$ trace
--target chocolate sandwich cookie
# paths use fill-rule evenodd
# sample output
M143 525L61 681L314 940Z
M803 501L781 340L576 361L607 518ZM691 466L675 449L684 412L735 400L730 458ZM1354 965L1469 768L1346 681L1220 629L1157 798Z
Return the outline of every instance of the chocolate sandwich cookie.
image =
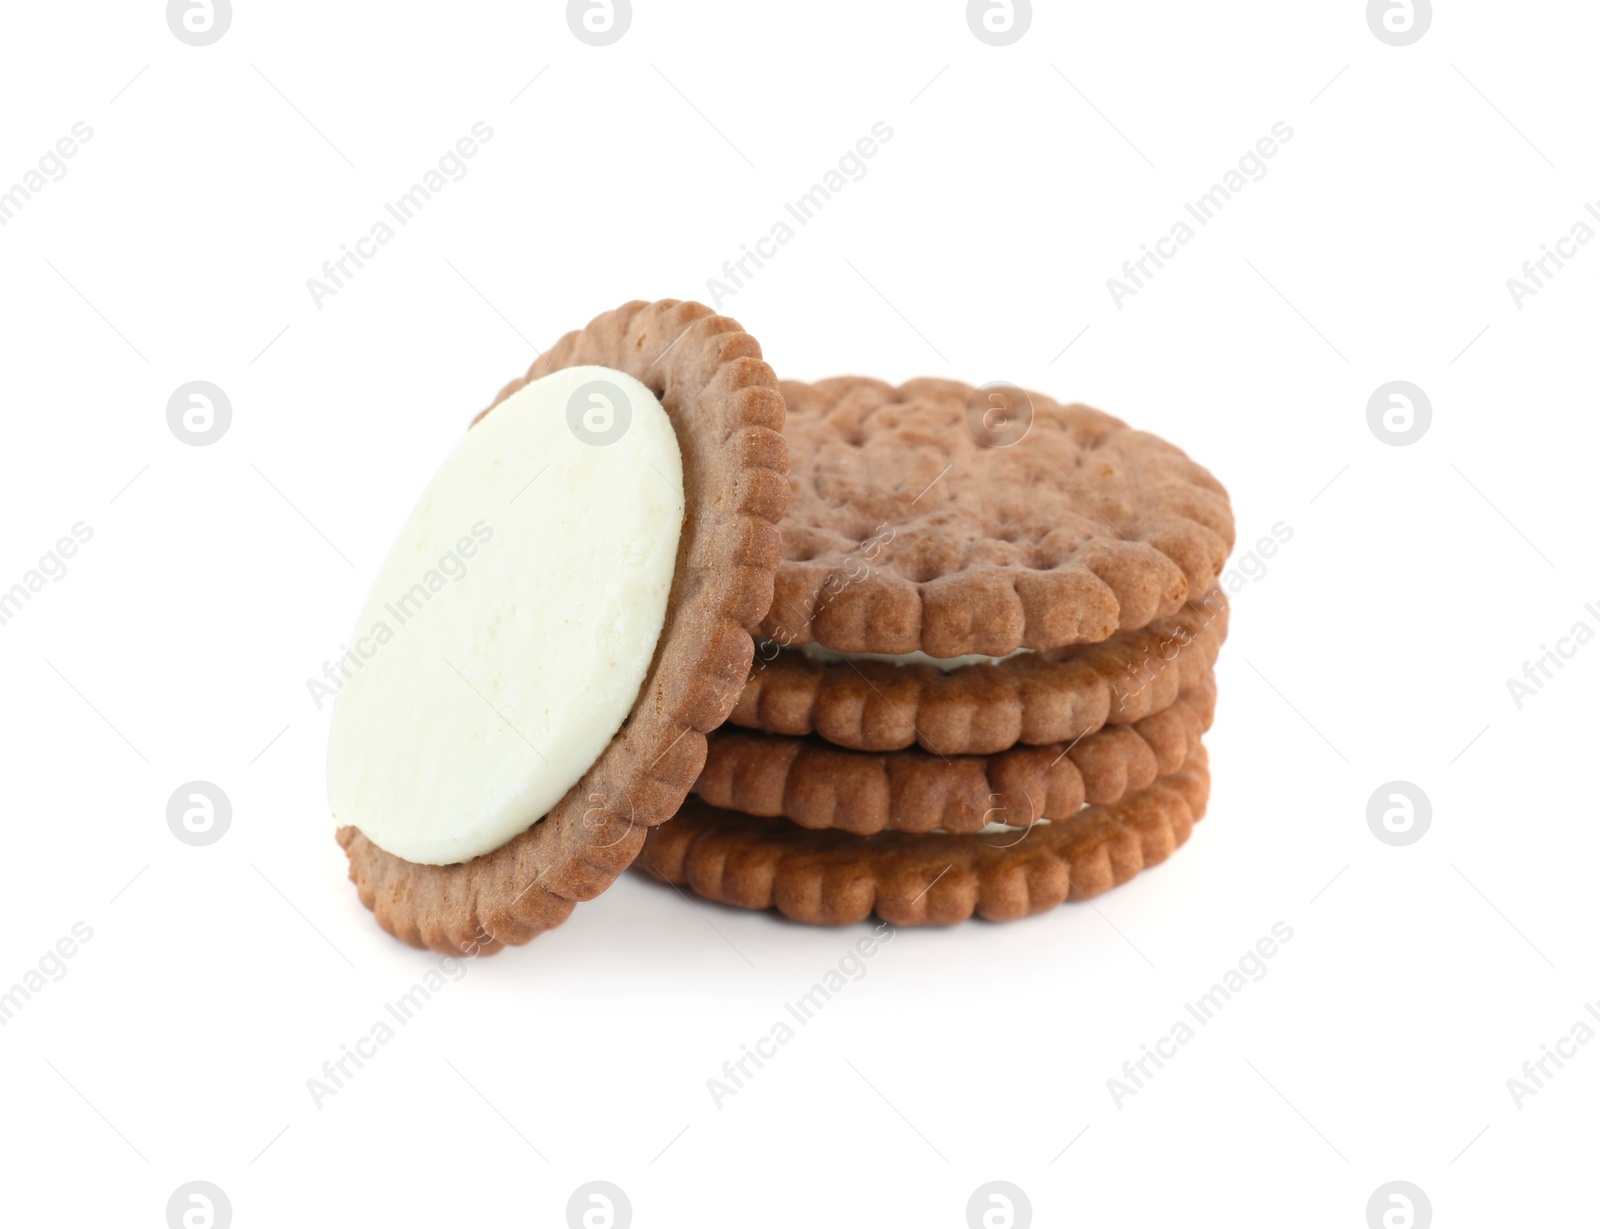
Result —
M921 378L897 387L869 378L846 377L809 384L784 381L792 492L783 527L783 554L772 606L761 625L761 634L785 647L812 642L847 653L923 653L939 658L1057 649L1144 627L1212 589L1234 539L1233 517L1225 490L1214 477L1173 445L1084 405L1060 405L1039 393Z
M712 806L763 817L782 816L805 828L832 828L863 835L882 831L970 833L993 823L1024 826L1038 819L1070 819L1085 804L1110 804L1183 766L1212 722L1216 686L1209 675L1166 708L1133 724L1108 726L1073 743L1014 747L986 756L938 756L916 748L877 754L841 749L814 736L799 738L750 732L727 726L710 734L707 761L693 792Z
M1136 631L1117 633L1103 642L976 661L889 660L830 652L810 645L778 650L770 641L759 644L751 675L729 719L733 724L772 733L799 736L814 733L836 745L862 751L890 751L915 745L939 755L989 754L1022 743L1038 745L1072 741L1109 724L1129 724L1171 705L1179 694L1210 672L1227 631L1229 606L1221 590L1212 590L1191 604Z
M663 881L688 886L705 898L751 909L775 908L792 920L818 924L855 923L875 914L895 925L950 924L976 915L994 921L1012 920L1052 909L1066 900L1093 897L1164 861L1188 836L1205 811L1210 782L1205 751L1199 747L1179 769L1109 805L1086 807L1067 820L1043 821L1017 830L966 834L883 832L869 837L836 830L809 830L783 819L760 818L720 809L693 797L672 822L649 831L637 865Z
M783 399L755 340L736 323L697 303L630 303L565 336L497 396L430 484L383 566L353 638L350 676L336 702L329 752L330 799L359 896L384 928L409 943L455 954L479 954L531 939L606 888L636 854L648 829L674 815L703 766L706 733L726 720L750 672L753 629L769 608L780 551L777 525L788 497Z

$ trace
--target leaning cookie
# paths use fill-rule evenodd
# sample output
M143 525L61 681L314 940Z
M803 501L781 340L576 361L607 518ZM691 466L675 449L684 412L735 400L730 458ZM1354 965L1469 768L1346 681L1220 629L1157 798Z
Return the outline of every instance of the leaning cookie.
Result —
M988 754L1022 743L1040 745L1072 741L1109 724L1128 724L1164 708L1211 671L1227 632L1229 605L1220 588L1137 631L1119 632L1103 642L976 662L884 661L826 652L810 645L781 649L768 640L759 645L753 670L729 719L735 725L795 737L814 733L835 745L863 751L890 751L916 745L937 756Z
M1011 832L966 835L885 833L865 837L835 830L809 830L780 819L757 818L721 810L692 798L673 822L650 831L637 865L668 883L688 885L708 899L752 909L776 908L794 921L819 924L857 923L873 913L895 925L950 924L976 915L992 921L1012 920L1050 910L1068 899L1097 896L1161 862L1184 843L1204 813L1211 783L1202 747L1179 769L1112 805L1087 807L1067 821L1039 823Z
M1087 406L1068 405L1009 386L973 387L948 380L917 379L898 387L858 376L809 384L784 380L793 493L783 526L783 562L762 634L786 646L814 642L842 652L922 653L941 658L1047 649L1098 641L1166 616L1213 587L1234 539L1234 522L1227 494L1217 479L1173 445Z
M782 816L805 828L842 830L861 835L882 831L970 833L993 823L1023 826L1039 819L1069 819L1085 804L1109 804L1179 768L1198 747L1213 718L1216 690L1210 675L1165 709L1130 725L1109 726L1072 743L1036 747L1019 745L988 756L936 756L916 748L877 754L840 749L818 739L761 734L725 727L709 735L707 760L693 792L710 805L761 817Z
M383 927L410 944L456 954L484 953L529 940L605 889L634 857L648 828L673 816L702 767L706 733L726 719L749 671L753 628L768 608L780 549L777 528L787 497L784 405L757 343L734 322L697 303L629 303L564 337L496 398L430 485L385 563L360 620L330 739L330 794L354 884Z

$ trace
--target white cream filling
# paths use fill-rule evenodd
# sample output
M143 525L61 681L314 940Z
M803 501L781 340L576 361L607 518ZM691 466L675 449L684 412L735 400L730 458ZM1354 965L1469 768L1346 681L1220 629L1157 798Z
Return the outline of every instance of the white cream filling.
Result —
M567 368L524 386L468 432L425 489L380 569L356 625L347 681L336 699L329 745L328 794L338 824L355 826L382 849L415 863L457 863L494 850L544 817L601 755L637 701L664 624L684 512L682 460L671 420L650 390L627 374L601 367Z
M975 835L985 835L1026 831L1030 825L1014 825L997 822L990 822L978 830ZM1034 821L1034 825L1048 825L1051 820L1042 818Z
M763 640L758 644L762 660L770 660L775 652L784 647L797 651L816 661L828 664L869 661L900 665L918 664L934 666L947 673L972 665L986 664L991 665L1035 650L1020 648L1008 654L997 656L971 654L945 658L933 657L919 650L900 654L862 652L858 653L842 652L826 648L814 642L783 646L772 640Z

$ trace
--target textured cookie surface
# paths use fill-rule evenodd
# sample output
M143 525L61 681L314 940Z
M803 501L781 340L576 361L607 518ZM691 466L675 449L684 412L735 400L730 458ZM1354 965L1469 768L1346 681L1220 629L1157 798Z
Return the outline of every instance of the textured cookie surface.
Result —
M897 388L871 378L843 377L812 384L784 381L793 492L783 526L783 562L762 634L787 645L814 641L840 651L901 653L919 650L940 658L1102 641L1117 631L1140 628L1211 589L1234 540L1233 516L1222 484L1173 445L1093 409L1014 390L993 405L994 392L951 381L920 378ZM1013 426L995 425L995 404L1002 405Z
M992 664L969 665L947 673L934 666L863 661L820 662L796 650L762 644L730 722L743 727L792 736L815 734L836 745L862 751L889 751L916 745L939 756L989 754L1020 743L1040 745L1073 741L1106 725L1135 722L1172 704L1181 690L1196 684L1211 668L1227 632L1228 604L1221 590L1214 590L1176 613L1134 632L1120 632L1101 643L1020 655Z
M1215 683L1209 674L1167 708L1131 724L1108 726L1073 743L1015 747L987 756L937 756L916 748L879 754L841 749L818 739L756 733L725 726L708 736L708 756L694 792L710 805L757 816L783 816L806 828L835 828L863 835L890 829L909 832L974 833L990 822L1019 826L1041 818L1069 819L1085 804L1109 804L1183 766L1212 722L1215 703Z
M873 836L803 828L782 819L757 818L716 808L692 798L674 821L650 831L637 864L665 882L688 885L703 897L751 909L776 908L794 921L823 924L857 923L874 913L895 925L948 924L976 915L991 920L1011 920L1049 910L1070 898L1094 897L1163 861L1184 842L1204 813L1210 781L1203 747L1176 771L1110 805L1086 807L1069 820L1040 823L1020 832L970 835L883 833Z
M649 827L673 816L704 764L705 733L725 721L749 672L753 647L750 632L769 607L780 549L777 526L788 497L783 401L758 345L738 324L697 303L630 303L565 336L495 398L496 405L529 381L570 366L600 365L629 373L653 391L671 419L681 450L686 510L666 619L649 672L628 721L588 771L543 820L492 852L464 863L437 866L412 863L383 851L352 826L337 831L361 898L385 928L408 943L452 954L485 953L528 940L564 920L575 903L601 893L634 858Z

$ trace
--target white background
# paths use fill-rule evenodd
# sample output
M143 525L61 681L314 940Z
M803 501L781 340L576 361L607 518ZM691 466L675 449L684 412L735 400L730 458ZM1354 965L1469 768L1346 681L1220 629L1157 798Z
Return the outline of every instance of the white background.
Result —
M557 4L238 4L226 36L207 48L180 43L156 3L8 7L0 48L0 186L15 182L80 119L95 135L0 231L5 392L0 457L0 587L10 587L79 520L94 537L0 632L8 818L0 912L0 987L16 980L80 920L94 936L0 1031L7 1222L161 1226L169 1194L194 1178L222 1187L237 1225L562 1225L571 1192L598 1177L627 1191L636 1225L964 1225L969 1195L994 1178L1022 1187L1037 1223L1355 1226L1380 1184L1403 1178L1426 1191L1439 1226L1568 1223L1590 1186L1600 1045L1587 1045L1518 1109L1506 1084L1600 1000L1594 937L1593 703L1600 647L1587 646L1519 710L1505 684L1600 601L1593 537L1595 244L1518 307L1505 284L1600 199L1592 128L1595 6L1448 3L1419 42L1396 49L1370 33L1361 3L1041 4L1022 40L998 49L973 36L960 3L636 3L631 29L610 48L581 44ZM629 298L693 297L880 119L895 134L855 181L722 308L758 336L779 375L996 378L1096 405L1176 441L1229 485L1244 550L1281 520L1294 537L1238 595L1220 673L1210 814L1178 856L1109 896L1019 924L902 932L739 1093L716 1108L706 1085L868 930L811 928L698 902L631 874L533 945L473 963L320 1109L305 1084L437 961L383 934L346 880L321 781L327 721L305 685L339 649L398 523L471 416L557 336ZM420 216L320 309L305 284L480 119L495 135ZM1120 309L1105 284L1280 120L1295 135L1223 212ZM1279 920L1295 935L1219 1016L1119 1109L1106 1085ZM192 849L167 830L167 798L194 778L226 790L234 820L218 844ZM1434 419L1418 444L1387 446L1366 425L1368 395L1395 378L1426 389ZM234 420L219 443L192 448L167 428L168 395L197 378L226 390ZM1374 839L1367 798L1400 778L1432 799L1432 828L1404 849Z

